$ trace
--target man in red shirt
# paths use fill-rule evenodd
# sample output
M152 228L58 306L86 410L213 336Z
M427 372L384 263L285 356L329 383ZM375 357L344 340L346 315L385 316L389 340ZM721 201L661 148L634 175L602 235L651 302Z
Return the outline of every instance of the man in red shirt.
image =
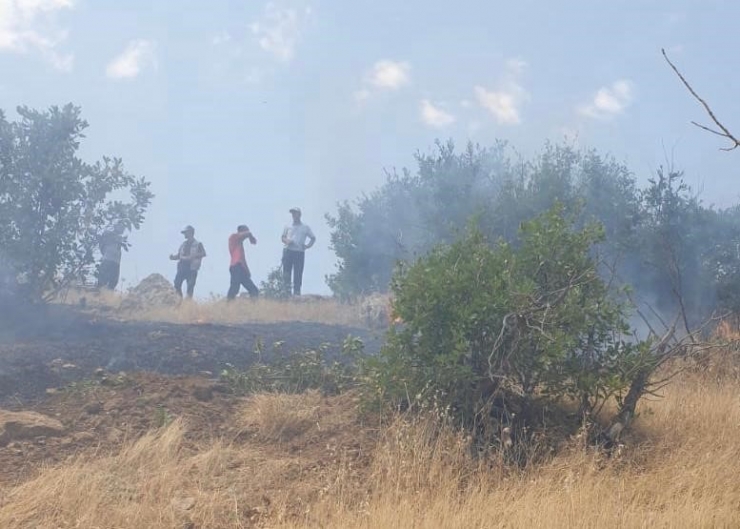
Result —
M230 286L227 296L227 300L233 300L239 292L241 285L246 288L251 298L256 298L260 292L251 278L251 274L246 262L245 252L243 244L245 239L249 239L251 244L254 245L258 242L246 225L241 225L237 227L237 232L230 235L228 242L229 251L231 259L229 268L231 279Z

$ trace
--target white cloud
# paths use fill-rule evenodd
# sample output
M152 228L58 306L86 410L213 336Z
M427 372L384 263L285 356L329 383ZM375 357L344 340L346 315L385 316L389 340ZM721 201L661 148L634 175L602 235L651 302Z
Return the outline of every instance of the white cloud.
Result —
M280 8L270 1L266 6L263 14L260 20L252 23L250 28L260 47L265 51L273 55L281 61L288 62L293 58L296 46L300 38L305 21L311 14L311 9L307 7L302 11L292 8Z
M625 80L618 80L609 87L603 87L598 90L590 102L577 108L579 114L586 117L604 120L610 119L622 113L631 103L633 99L633 85L631 81Z
M150 66L156 68L155 44L150 41L140 39L129 42L123 52L112 60L107 66L106 70L106 74L109 78L116 79L128 79L137 77L143 69Z
M410 67L408 63L389 60L381 60L376 62L368 76L367 80L369 84L379 89L397 90L410 82Z
M422 120L429 126L437 128L443 128L455 122L455 117L451 114L435 106L429 100L425 99L421 101L421 106L420 111Z
M411 82L410 67L409 63L405 62L384 59L378 61L365 73L362 87L353 93L354 101L360 104L363 103L372 97L374 93L382 91L396 91L403 87Z
M67 32L55 25L55 15L58 11L73 8L74 4L73 0L0 0L0 52L5 51L19 53L38 52L57 69L63 71L71 71L73 64L73 54L59 52L58 47L67 39Z
M514 125L521 123L520 108L523 102L528 98L528 94L520 84L519 79L527 65L524 61L517 59L511 59L507 61L503 78L496 89L489 89L477 85L474 90L478 104L492 114L499 124Z

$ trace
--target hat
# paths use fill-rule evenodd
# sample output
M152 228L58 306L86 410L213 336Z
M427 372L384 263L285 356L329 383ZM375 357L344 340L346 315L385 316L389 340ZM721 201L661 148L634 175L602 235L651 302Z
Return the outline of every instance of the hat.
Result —
M294 207L289 210L290 214L291 213L295 212L299 214L301 214L301 209L298 207Z
M193 232L195 231L193 227L191 225L187 225L181 232L182 233Z

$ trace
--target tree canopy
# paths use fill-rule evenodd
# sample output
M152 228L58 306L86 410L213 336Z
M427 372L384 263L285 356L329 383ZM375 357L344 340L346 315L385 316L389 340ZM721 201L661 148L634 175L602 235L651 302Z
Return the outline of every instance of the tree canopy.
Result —
M76 155L88 124L82 119L80 107L69 104L63 107L54 106L43 112L20 106L17 110L20 119L11 123L0 110L0 226L0 264L3 268L4 285L9 285L28 299L40 300L71 280L83 279L91 273L99 238L103 231L118 224L129 230L140 228L153 195L145 178L136 178L125 170L121 159L106 157L92 164L83 161Z
M705 205L685 183L681 172L659 168L643 187L638 186L635 176L625 165L594 150L580 150L569 145L547 143L539 153L529 159L514 155L506 142L498 142L488 148L470 143L460 152L451 141L438 143L430 153L416 153L416 170L389 171L385 183L356 201L339 203L336 212L326 216L331 230L331 245L338 259L336 271L326 279L334 294L347 299L372 291L388 292L395 267L400 263L411 263L430 252L437 244L452 244L461 237L469 220L473 217L479 230L490 241L502 239L516 247L521 242L520 226L560 203L568 211L577 211L576 227L596 220L604 227L604 239L592 248L607 267L601 270L602 276L634 287L635 294L666 313L676 310L679 296L697 320L716 308L740 310L739 283L740 208L717 209Z

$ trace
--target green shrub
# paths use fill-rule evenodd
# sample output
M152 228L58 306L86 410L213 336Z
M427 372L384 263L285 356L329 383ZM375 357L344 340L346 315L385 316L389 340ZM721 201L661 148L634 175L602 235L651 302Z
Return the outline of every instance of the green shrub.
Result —
M568 396L579 402L581 414L589 414L627 388L638 366L642 367L649 354L647 345L630 339L624 306L617 302L599 275L592 249L603 239L603 229L594 223L576 231L575 216L566 216L562 204L521 226L518 248L503 242L492 244L476 229L471 228L467 235L452 245L442 245L396 274L392 287L395 295L395 310L405 324L390 331L388 342L379 356L366 362L368 382L379 397L407 406L433 399L469 425L492 413L494 404L514 398L525 407L537 400L553 401Z

